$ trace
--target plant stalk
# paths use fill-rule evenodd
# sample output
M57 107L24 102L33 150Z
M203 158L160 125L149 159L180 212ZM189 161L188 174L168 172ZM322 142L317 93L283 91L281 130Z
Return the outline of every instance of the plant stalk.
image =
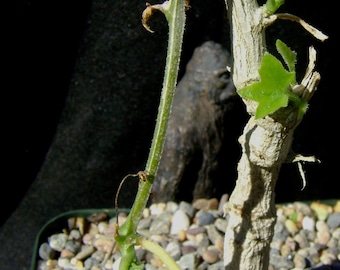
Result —
M147 204L152 188L153 183L160 161L163 149L169 117L171 112L171 108L174 94L177 82L180 59L182 47L184 29L185 25L185 0L170 0L163 3L160 9L164 14L168 22L169 29L167 55L165 71L157 118L151 146L145 170L147 176L144 182L141 180L135 200L128 217L126 221L118 230L118 236L115 238L122 252L122 257L120 269L128 269L133 261L136 261L136 257L132 258L130 255L134 250L134 245L138 243L136 231L137 226L143 211Z
M146 249L153 253L160 258L162 258L162 259L164 263L168 268L168 269L175 270L180 270L179 266L175 263L171 256L162 248L159 245L159 244L152 241L141 238L140 238L138 242Z

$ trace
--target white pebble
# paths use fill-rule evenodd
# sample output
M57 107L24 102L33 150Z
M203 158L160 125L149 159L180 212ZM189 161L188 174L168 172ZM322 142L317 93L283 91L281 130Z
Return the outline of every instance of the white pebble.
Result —
M302 227L304 230L313 231L315 230L315 221L312 217L306 216L305 216L302 221Z
M172 220L171 228L170 230L170 234L175 235L177 235L180 230L185 230L189 228L190 222L189 218L188 217L185 213L185 212L179 209L174 213Z
M151 216L152 215L158 215L164 212L166 208L166 204L164 203L159 203L155 204L152 204L150 207Z

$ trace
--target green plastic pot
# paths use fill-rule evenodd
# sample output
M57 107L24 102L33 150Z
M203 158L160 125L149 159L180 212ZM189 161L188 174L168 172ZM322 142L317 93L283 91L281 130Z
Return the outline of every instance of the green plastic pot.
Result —
M55 217L50 220L41 228L36 237L34 245L31 263L30 270L36 270L39 258L38 253L40 245L45 242L49 236L57 232L61 232L65 227L69 218L74 217L88 217L94 214L105 213L111 218L116 216L115 210L111 209L82 209L78 210L74 210L63 213ZM119 213L129 213L129 209L119 209Z

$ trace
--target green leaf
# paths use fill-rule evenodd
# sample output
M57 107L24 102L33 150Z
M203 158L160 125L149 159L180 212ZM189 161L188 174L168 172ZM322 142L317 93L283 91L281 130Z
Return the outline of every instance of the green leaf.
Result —
M255 119L262 118L272 113L273 113L279 109L288 105L290 101L298 110L298 119L301 119L308 107L308 102L291 91L292 87L296 84L296 74L295 70L296 58L296 53L291 50L287 45L280 40L276 40L276 47L283 59L288 69L287 71L280 61L272 55L267 52L263 57L260 69L259 68L260 81L256 82L237 91L242 98L257 101L258 103L255 114Z
M267 1L264 6L266 13L266 14L270 15L276 12L277 9L283 4L284 4L284 0L267 0Z
M143 264L139 264L141 265L133 263L132 263L130 267L130 270L144 270L145 269L145 265Z
M287 45L280 40L278 39L276 42L276 46L277 50L281 55L288 68L289 71L294 72L295 72L296 57L296 53L291 50Z
M295 82L295 72L287 71L279 60L272 55L267 52L263 57L259 73L261 80L243 88L237 91L240 96L247 99L253 100L258 102L258 104L255 115L256 119L264 117L274 112L282 107L286 107L288 105L289 97L291 93L287 90L289 86Z

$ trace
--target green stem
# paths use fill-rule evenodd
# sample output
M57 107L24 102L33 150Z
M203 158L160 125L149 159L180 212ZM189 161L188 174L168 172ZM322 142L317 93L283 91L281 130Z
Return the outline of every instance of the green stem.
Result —
M153 176L156 174L161 156L165 139L165 135L172 104L172 101L176 86L181 52L184 29L185 21L185 9L184 0L172 0L168 10L162 9L168 21L169 29L169 35L167 55L164 79L157 120L151 147L145 170L149 173L148 174Z
M185 21L185 0L171 0L163 3L160 10L164 13L169 25L169 34L167 54L165 71L162 90L156 123L150 151L145 169L147 176L145 181L141 181L135 200L128 217L125 223L119 228L116 240L121 250L122 257L120 269L129 269L132 263L136 261L136 257L131 258L131 254L136 243L137 239L136 229L142 213L147 204L152 188L154 178L158 168L163 148L174 93L177 82L178 72L182 46Z
M307 101L293 93L289 92L289 99L294 105L298 110L298 120L301 120L307 109L308 105Z
M143 238L139 238L138 241L140 245L154 254L160 258L162 258L162 260L167 267L168 269L175 270L180 270L179 266L178 266L170 255L158 244L154 242Z

